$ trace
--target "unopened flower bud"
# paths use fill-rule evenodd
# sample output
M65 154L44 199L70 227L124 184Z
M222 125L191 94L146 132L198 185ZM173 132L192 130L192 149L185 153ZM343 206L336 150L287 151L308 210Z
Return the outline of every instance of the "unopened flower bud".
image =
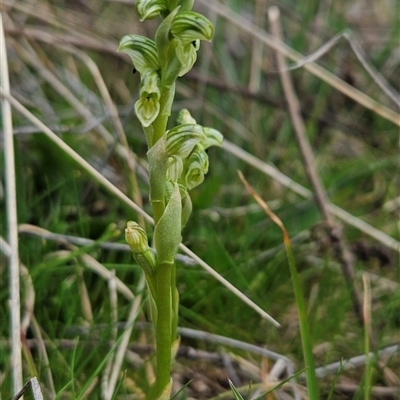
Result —
M127 221L127 227L125 230L125 236L126 240L130 247L133 253L134 258L139 265L149 277L153 276L156 266L156 258L152 250L149 246L147 236L145 230L141 227L134 221Z
M190 112L186 109L182 109L179 113L178 115L177 122L179 125L188 124L196 124L196 120L191 116Z
M133 253L142 253L146 251L148 247L148 240L147 235L144 229L135 222L133 221L127 221L127 227L125 230L125 237L126 241L129 245Z

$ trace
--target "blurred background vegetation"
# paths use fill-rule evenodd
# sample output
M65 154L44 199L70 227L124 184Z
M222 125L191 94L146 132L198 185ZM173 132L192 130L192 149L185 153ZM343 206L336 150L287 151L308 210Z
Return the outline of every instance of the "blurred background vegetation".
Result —
M349 290L321 223L322 219L314 200L300 196L224 148L209 150L210 170L205 182L193 192L194 213L183 233L183 243L282 324L281 328L273 327L197 265L178 262L178 286L181 300L180 326L201 330L265 347L291 359L297 371L303 367L295 301L281 233L246 192L237 175L238 168L283 221L293 239L293 249L304 289L317 367L364 354L363 328L356 319ZM141 271L126 248L100 246L103 242L124 243L123 230L127 220L138 220L137 214L103 188L29 121L13 110L16 158L20 259L29 274L32 283L21 282L22 313L33 307L30 327L25 331L45 398L75 399L80 398L100 399L103 366L115 338L112 303L107 280L92 271L84 254L101 263L137 296ZM2 0L2 9L10 74L11 94L116 186L149 209L145 163L146 143L133 109L138 93L139 78L127 57L116 52L121 36L131 33L153 36L155 23L139 23L132 1ZM214 42L202 44L194 69L178 83L173 119L181 108L188 108L199 123L219 129L230 142L277 169L296 182L312 190L296 141L276 67L275 51L198 1L193 8L205 14L216 26ZM302 68L291 71L315 159L315 164L331 202L399 241L399 126L367 109ZM340 31L350 28L373 64L394 88L399 91L399 2L392 0L367 1L321 0L247 1L225 0L221 4L268 32L267 8L279 5L286 44L308 56ZM173 371L177 386L193 379L182 398L207 399L228 390L227 375L238 385L267 381L273 362L245 351L183 336L182 349ZM357 273L356 284L362 289L361 272L368 272L372 287L372 327L375 338L373 351L400 342L400 304L398 252L341 221ZM146 328L147 303L143 302L138 325L134 327L114 395L121 399L142 399L151 379L152 335ZM389 109L397 110L362 66L344 38L316 62ZM9 353L9 320L7 259L0 256L0 398L11 399L11 377ZM377 358L373 368L371 398L398 398L399 357ZM333 400L362 398L363 365L341 373L334 384ZM119 115L129 148L135 155L138 192L126 157L127 151L104 94L98 87L103 81ZM7 237L4 186L0 181L0 235ZM131 302L119 295L116 309L120 323L127 320ZM44 239L48 232L96 241L72 246L67 239ZM320 378L321 398L327 398L336 374ZM283 390L269 398L291 399L290 392ZM40 348L41 337L47 349L48 362ZM190 359L188 348L204 353ZM89 62L93 59L98 71Z

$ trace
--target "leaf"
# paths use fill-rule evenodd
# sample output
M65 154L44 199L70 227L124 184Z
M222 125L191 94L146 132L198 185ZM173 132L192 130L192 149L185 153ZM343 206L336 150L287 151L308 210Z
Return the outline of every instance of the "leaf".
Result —
M181 222L182 206L181 197L178 184L175 183L173 192L162 216L155 227L154 234L155 244L157 255L158 265L163 264L173 264L174 262L178 247L181 241Z
M293 375L283 380L278 384L271 389L265 392L261 395L255 399L252 400L261 400L268 394L276 390L283 385L292 379L296 377L306 370L308 368L303 368L303 369L297 372Z
M228 381L231 389L234 395L236 400L244 400L244 399L234 385L230 379L228 377Z

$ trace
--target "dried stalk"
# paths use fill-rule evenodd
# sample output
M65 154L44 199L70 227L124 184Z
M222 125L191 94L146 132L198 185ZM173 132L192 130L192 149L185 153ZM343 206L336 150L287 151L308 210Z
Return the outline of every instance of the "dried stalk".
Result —
M361 296L355 284L355 274L352 256L345 242L340 229L336 224L331 215L328 209L326 196L322 184L315 167L313 153L307 137L305 125L301 114L299 102L292 83L290 75L286 68L285 56L281 52L276 52L277 63L285 97L287 101L290 115L293 125L297 142L300 149L307 174L314 190L314 198L326 223L333 246L336 253L341 262L342 272L351 291L353 299L353 306L360 323L364 324ZM274 6L269 9L268 13L271 25L272 35L282 42L283 37L279 20L280 14L278 7Z

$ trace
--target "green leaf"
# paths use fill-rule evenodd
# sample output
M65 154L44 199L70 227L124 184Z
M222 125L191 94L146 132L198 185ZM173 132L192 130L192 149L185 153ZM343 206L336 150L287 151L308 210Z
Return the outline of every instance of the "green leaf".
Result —
M157 255L158 264L173 264L174 262L178 247L181 241L181 222L182 206L181 197L178 184L175 183L173 192L162 216L155 227L154 234L155 244Z
M293 375L281 381L275 386L271 389L265 392L258 397L253 400L260 400L264 399L267 394L271 393L279 388L289 381L296 377L305 371L308 368L303 368L303 369L297 372Z
M191 198L189 194L189 193L186 192L186 194L183 198L182 201L183 205L182 210L182 227L183 229L186 225L187 221L188 221L193 209Z
M120 42L118 49L119 52L124 52L130 56L137 71L142 74L147 70L151 70L158 71L160 68L160 66L157 49L155 42L145 37L139 35L131 34L123 37Z
M171 55L169 54L171 45L171 37L170 32L172 24L175 17L179 10L179 7L175 8L163 21L158 28L155 35L155 42L157 50L158 50L159 58L161 66L165 67Z
M231 389L234 395L236 400L244 400L244 399L234 385L230 379L228 377L228 381Z
M179 390L179 391L174 394L169 400L173 400L177 398L178 395L182 393L185 388L193 381L191 380L190 380L184 384Z
M165 185L168 163L168 159L166 143L166 134L160 138L152 148L148 151L147 155L148 155L150 179L150 200L153 202L164 202L164 197Z
M165 386L161 393L157 396L156 400L169 400L172 387L172 378L169 383Z

